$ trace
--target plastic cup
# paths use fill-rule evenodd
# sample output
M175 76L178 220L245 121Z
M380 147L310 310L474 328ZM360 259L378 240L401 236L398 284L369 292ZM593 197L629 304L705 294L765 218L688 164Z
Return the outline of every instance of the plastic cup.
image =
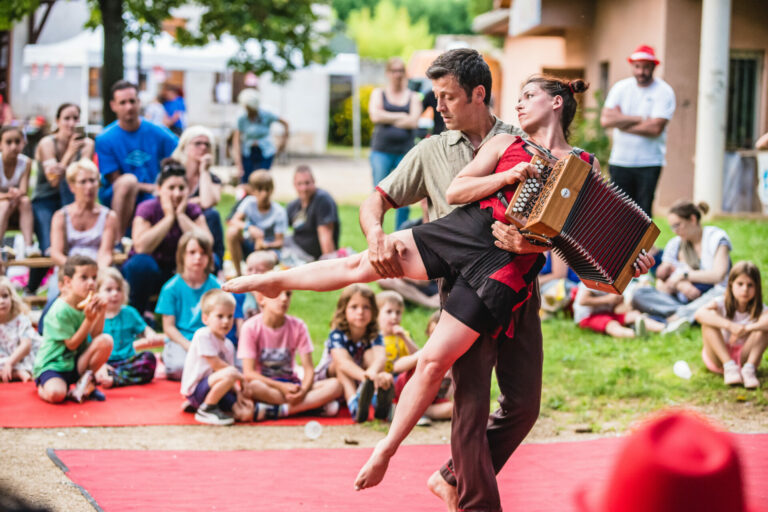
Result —
M305 426L304 432L306 436L310 439L315 440L321 436L323 427L319 422L313 420L308 422Z
M673 366L673 373L677 376L686 380L691 378L692 374L691 370L687 362L683 360L678 360L680 361L675 362Z

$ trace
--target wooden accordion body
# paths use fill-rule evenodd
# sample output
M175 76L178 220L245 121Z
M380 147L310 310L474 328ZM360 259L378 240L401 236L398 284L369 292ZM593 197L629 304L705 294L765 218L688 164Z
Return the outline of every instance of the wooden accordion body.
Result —
M552 243L553 250L563 258L589 288L612 293L621 294L634 275L634 264L641 250L649 251L659 234L659 229L638 205L613 184L608 182L586 162L573 153L551 166L542 158L534 156L531 163L540 169L542 178L538 184L533 179L519 184L506 211L506 218L519 228L524 235L534 241L547 240Z

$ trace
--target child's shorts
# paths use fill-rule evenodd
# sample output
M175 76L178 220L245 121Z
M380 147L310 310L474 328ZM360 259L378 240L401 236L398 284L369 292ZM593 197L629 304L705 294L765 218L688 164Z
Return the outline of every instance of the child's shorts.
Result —
M710 371L721 374L724 372L722 366L718 367L716 363L709 358L707 353L702 346L702 359L705 365ZM728 348L731 358L735 361L737 365L741 366L741 352L745 344L738 344L736 345L728 344Z
M35 379L36 386L42 386L49 380L53 378L58 378L66 382L67 386L74 384L79 380L80 374L75 370L63 372L59 372L54 370L46 370Z
M624 325L625 319L625 314L607 313L600 313L591 315L579 322L578 327L585 329L589 329L601 333L605 333L608 324L612 321L617 321L620 325Z
M198 408L204 403L205 398L210 391L210 387L207 377L202 379L197 385L193 393L187 396L187 399L193 407ZM219 408L225 411L231 411L233 406L237 400L236 394L232 391L228 391L219 401L218 404Z

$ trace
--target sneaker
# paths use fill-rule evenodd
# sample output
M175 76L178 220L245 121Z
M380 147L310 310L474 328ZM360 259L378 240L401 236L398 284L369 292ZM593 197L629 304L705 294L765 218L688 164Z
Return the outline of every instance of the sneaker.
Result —
M681 318L668 322L662 332L662 334L671 334L678 333L682 332L686 330L690 327L690 323L687 319Z
M366 378L359 386L357 394L357 412L355 416L355 422L360 423L367 421L374 390L374 382Z
M742 375L738 366L734 364L724 366L723 371L724 379L724 383L729 386L742 384L743 382Z
M92 370L86 370L76 383L73 389L68 392L68 396L74 401L81 404L92 390L94 378Z
M428 416L424 415L425 416L420 417L416 424L416 426L421 426L425 427L430 426L432 425L432 421Z
M204 403L197 411L195 414L195 420L199 422L211 425L222 426L232 425L234 422L232 415L223 411L217 405L211 406Z
M106 400L106 396L98 389L94 389L86 398L87 400L100 401L104 401Z
M338 400L334 400L324 405L321 409L320 416L327 417L333 417L337 415L339 411L340 406Z
M394 386L391 386L387 389L379 389L376 395L376 406L374 412L374 417L381 420L387 420L389 417L393 399L394 397Z
M24 253L25 251L25 257L30 258L36 258L42 256L42 253L37 244L38 243L34 243L34 244L27 246L26 247Z
M643 315L637 317L634 323L634 331L637 338L646 338L648 335L647 327L646 325L644 316Z
M185 413L193 413L197 412L197 410L192 404L190 401L185 399L182 403L181 406L181 410Z
M741 369L741 376L743 380L744 387L748 389L755 389L759 387L759 381L756 376L756 370L753 364L746 363Z

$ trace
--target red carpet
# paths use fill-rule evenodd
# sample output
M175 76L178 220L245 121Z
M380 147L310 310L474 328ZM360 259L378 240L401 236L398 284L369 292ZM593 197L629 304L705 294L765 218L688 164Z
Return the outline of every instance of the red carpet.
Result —
M404 512L445 510L425 487L426 478L450 455L448 446L403 446L391 463L387 477L378 487L360 492L352 490L352 484L359 468L370 453L370 449L328 449L273 451L184 451L48 450L55 462L58 457L69 478L104 511L154 510L175 511L200 510L299 511L368 512L391 511ZM523 445L499 475L503 508L510 511L559 512L572 510L573 491L585 484L600 484L607 478L621 438L579 442ZM748 500L757 512L765 512L768 501L768 435L735 435L743 457Z
M166 425L198 424L194 419L194 415L181 412L180 407L183 399L179 392L180 383L158 378L149 384L141 386L132 386L103 390L107 400L103 402L89 401L79 404L69 401L56 405L43 402L37 395L36 389L33 383L20 383L0 384L0 427L31 428L115 426ZM325 425L353 424L346 408L342 408L338 416L331 418L322 418L307 416L285 418L275 421L262 421L258 425L303 425L313 419Z

